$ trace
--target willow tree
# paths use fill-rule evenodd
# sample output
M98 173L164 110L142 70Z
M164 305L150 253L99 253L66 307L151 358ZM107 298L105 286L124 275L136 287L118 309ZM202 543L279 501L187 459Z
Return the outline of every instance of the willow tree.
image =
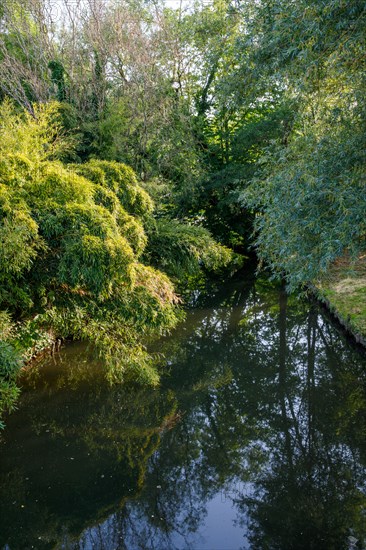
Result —
M365 247L365 197L363 192L365 179L365 129L362 121L365 113L365 42L366 12L360 2L322 1L324 0L293 2L285 0L275 4L265 1L258 3L251 30L257 38L252 58L264 80L271 71L282 84L285 96L296 99L297 111L291 131L286 142L277 141L268 148L250 188L242 197L245 202L259 211L256 221L258 253L277 274L285 274L291 287L313 280L326 271L332 262L346 251L355 255Z

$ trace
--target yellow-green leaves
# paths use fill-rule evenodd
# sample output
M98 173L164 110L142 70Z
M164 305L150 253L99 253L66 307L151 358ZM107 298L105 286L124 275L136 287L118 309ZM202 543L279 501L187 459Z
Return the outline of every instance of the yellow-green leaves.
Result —
M73 143L71 139L62 135L60 115L59 114L59 104L55 102L44 104L37 104L33 106L35 116L33 117L28 111L18 111L10 101L4 100L1 105L0 116L0 158L11 153L13 154L17 153L30 160L36 163L41 161L59 158L64 154L71 150Z
M6 295L10 295L15 289L14 277L17 278L25 271L30 269L40 247L43 242L38 233L38 228L37 224L31 216L26 203L21 199L13 195L10 189L5 186L0 184L0 299Z
M137 379L157 383L158 377L149 357L140 342L141 335L159 333L174 326L177 321L175 291L167 276L142 264L137 261L148 243L142 221L152 213L153 203L149 196L139 185L134 171L121 163L93 160L81 165L65 165L55 157L68 145L62 136L56 119L57 105L34 107L38 118L34 119L28 114L19 113L6 101L0 108L0 307L36 317L38 324L62 337L80 338L93 342L111 367L114 379L120 379L127 373ZM12 361L12 347L5 343L0 350Z
M130 167L118 162L93 159L87 163L80 165L73 165L76 172L83 175L102 187L106 188L114 193L118 198L122 205L129 213L140 217L151 213L153 209L153 202L149 196L138 184L136 176L134 172Z
M146 254L151 263L164 271L170 276L182 281L189 275L197 274L201 268L214 272L229 265L235 259L232 251L216 242L208 231L203 227L185 224L176 220L158 219L149 230L149 244Z
M119 235L104 238L94 235L77 233L62 241L62 252L57 274L60 282L67 284L74 288L79 288L89 291L99 299L103 296L111 295L113 288L113 283L123 281L127 284L131 284L130 271L129 267L133 259L133 253L125 238Z
M33 199L35 203L48 202L54 202L58 204L65 204L71 202L75 202L83 204L87 203L91 204L93 200L93 184L89 181L63 166L60 162L52 162L48 161L40 164L37 170L34 174L32 180L24 190L31 200Z

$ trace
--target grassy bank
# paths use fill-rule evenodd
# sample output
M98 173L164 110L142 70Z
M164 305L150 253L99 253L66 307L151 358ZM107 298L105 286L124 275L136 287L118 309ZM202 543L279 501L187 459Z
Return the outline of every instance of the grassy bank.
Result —
M318 296L329 308L335 315L346 329L354 335L357 341L366 346L366 253L362 253L356 261L351 261L349 257L344 257L338 260L332 267L327 277L317 283L318 292Z

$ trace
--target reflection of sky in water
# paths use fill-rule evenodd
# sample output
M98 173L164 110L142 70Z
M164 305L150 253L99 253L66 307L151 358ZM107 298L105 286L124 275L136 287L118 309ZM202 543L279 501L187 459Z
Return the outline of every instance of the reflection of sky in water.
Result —
M363 513L365 506L365 359L349 346L320 310L288 298L265 281L253 283L231 283L210 297L196 296L197 309L189 311L187 320L171 335L154 344L157 350L165 354L169 373L156 390L124 386L111 387L104 381L98 361L81 345L71 345L41 370L29 372L20 410L10 417L0 452L0 548L7 544L10 550L28 548L78 550L174 550L218 550L290 548L309 550L347 549L349 537L366 538Z
M126 548L133 550L148 548L159 550L237 550L250 548L244 535L242 526L236 523L237 511L232 500L241 497L243 490L243 485L237 480L228 490L220 492L206 504L206 513L198 533L184 535L179 532L179 517L177 530L168 536L159 525L164 520L151 514L150 518L139 515L139 503L128 502L127 509L129 520L128 526L119 524L118 517L114 514L101 524L85 531L80 537L79 548L85 550L93 550L103 547L112 550L123 543ZM154 527L151 528L150 520L154 520Z

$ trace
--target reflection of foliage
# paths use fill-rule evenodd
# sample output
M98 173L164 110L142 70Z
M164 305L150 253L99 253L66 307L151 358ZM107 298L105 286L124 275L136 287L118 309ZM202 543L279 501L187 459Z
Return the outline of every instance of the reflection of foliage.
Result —
M366 497L358 487L364 487L364 470L353 466L353 461L348 452L343 450L330 456L318 454L311 464L311 457L298 458L296 464L281 463L283 456L279 457L271 472L261 473L257 479L258 492L251 497L240 499L240 510L248 510L251 522L251 541L253 550L293 548L308 550L322 548L333 549L348 548L347 539L354 532L363 540L366 535L363 514L359 512L366 508Z
M50 362L48 377L37 377L33 370L26 373L25 384L31 384L32 392L25 391L20 415L25 414L28 418L21 422L27 427L22 439L24 451L28 454L27 446L33 447L26 462L19 451L17 439L11 440L11 423L16 420L15 416L9 419L9 427L4 436L10 434L3 471L15 472L19 483L13 484L11 477L4 476L1 481L1 491L7 494L7 499L1 499L0 531L4 539L0 540L1 545L6 543L18 548L28 547L29 539L39 548L38 536L50 543L61 539L61 531L67 532L73 537L88 525L100 521L141 489L146 473L147 460L159 445L161 428L174 416L176 401L171 391L164 394L145 389L111 386L107 383L100 368L96 368L94 356L86 353L85 347L72 346L60 355L60 364ZM21 522L23 528L22 532L11 532L11 524ZM82 362L82 368L70 369L66 366L72 357L75 361L75 366ZM9 501L17 503L13 508L8 509ZM12 521L8 522L10 512L14 515ZM50 523L50 514L55 518ZM78 381L77 372L82 376ZM20 498L19 489L24 496Z
M59 357L60 365L49 369L41 378L29 370L27 385L37 389L24 393L24 406L9 422L28 424L21 415L31 418L37 438L43 471L35 475L31 461L26 463L15 442L10 440L1 464L19 478L30 477L28 492L33 498L45 493L29 514L28 533L43 532L53 541L60 540L60 522L67 526L66 547L80 550L92 540L95 548L124 546L133 550L151 548L197 547L197 534L206 520L208 502L221 492L227 495L229 505L235 504L240 525L248 523L249 537L254 548L271 550L297 548L346 548L348 536L364 539L363 513L366 508L364 478L366 457L364 441L365 377L362 357L346 345L326 318L316 309L300 301L288 299L285 293L264 280L257 280L254 284L233 282L231 286L196 301L200 306L189 313L188 322L178 327L175 333L151 347L169 357L170 374L161 388L149 392L133 387L109 387L93 366L93 357L75 345L66 349ZM11 483L4 479L3 491L13 499ZM0 515L4 522L11 515L6 505ZM17 491L25 490L25 481L20 481ZM10 519L19 522L19 510ZM47 441L44 458L42 439ZM34 445L33 430L28 439ZM64 497L58 495L62 483ZM68 511L70 498L74 507Z
M252 288L240 293L236 289L213 309L192 313L189 330L180 330L185 344L175 349L175 341L167 342L167 349L173 353L172 363L177 366L176 374L177 386L190 382L199 393L190 393L188 387L181 398L192 414L177 428L183 440L177 445L178 434L174 433L166 449L181 449L185 434L189 435L189 446L183 463L181 457L163 457L169 464L182 463L189 464L190 478L188 482L176 467L172 470L175 479L182 479L179 495L186 491L185 509L194 491L193 501L208 498L217 491L229 486L233 479L253 485L254 496L242 498L237 490L235 499L241 512L249 512L251 537L255 548L298 548L302 536L303 548L342 548L352 533L361 538L365 537L362 512L366 507L365 498L360 490L363 486L365 457L363 416L365 408L364 378L357 353L347 348L326 319L302 302L288 298L265 281L258 281ZM215 390L215 379L225 364L230 364L231 376L219 391ZM174 500L173 494L168 494L169 501Z

